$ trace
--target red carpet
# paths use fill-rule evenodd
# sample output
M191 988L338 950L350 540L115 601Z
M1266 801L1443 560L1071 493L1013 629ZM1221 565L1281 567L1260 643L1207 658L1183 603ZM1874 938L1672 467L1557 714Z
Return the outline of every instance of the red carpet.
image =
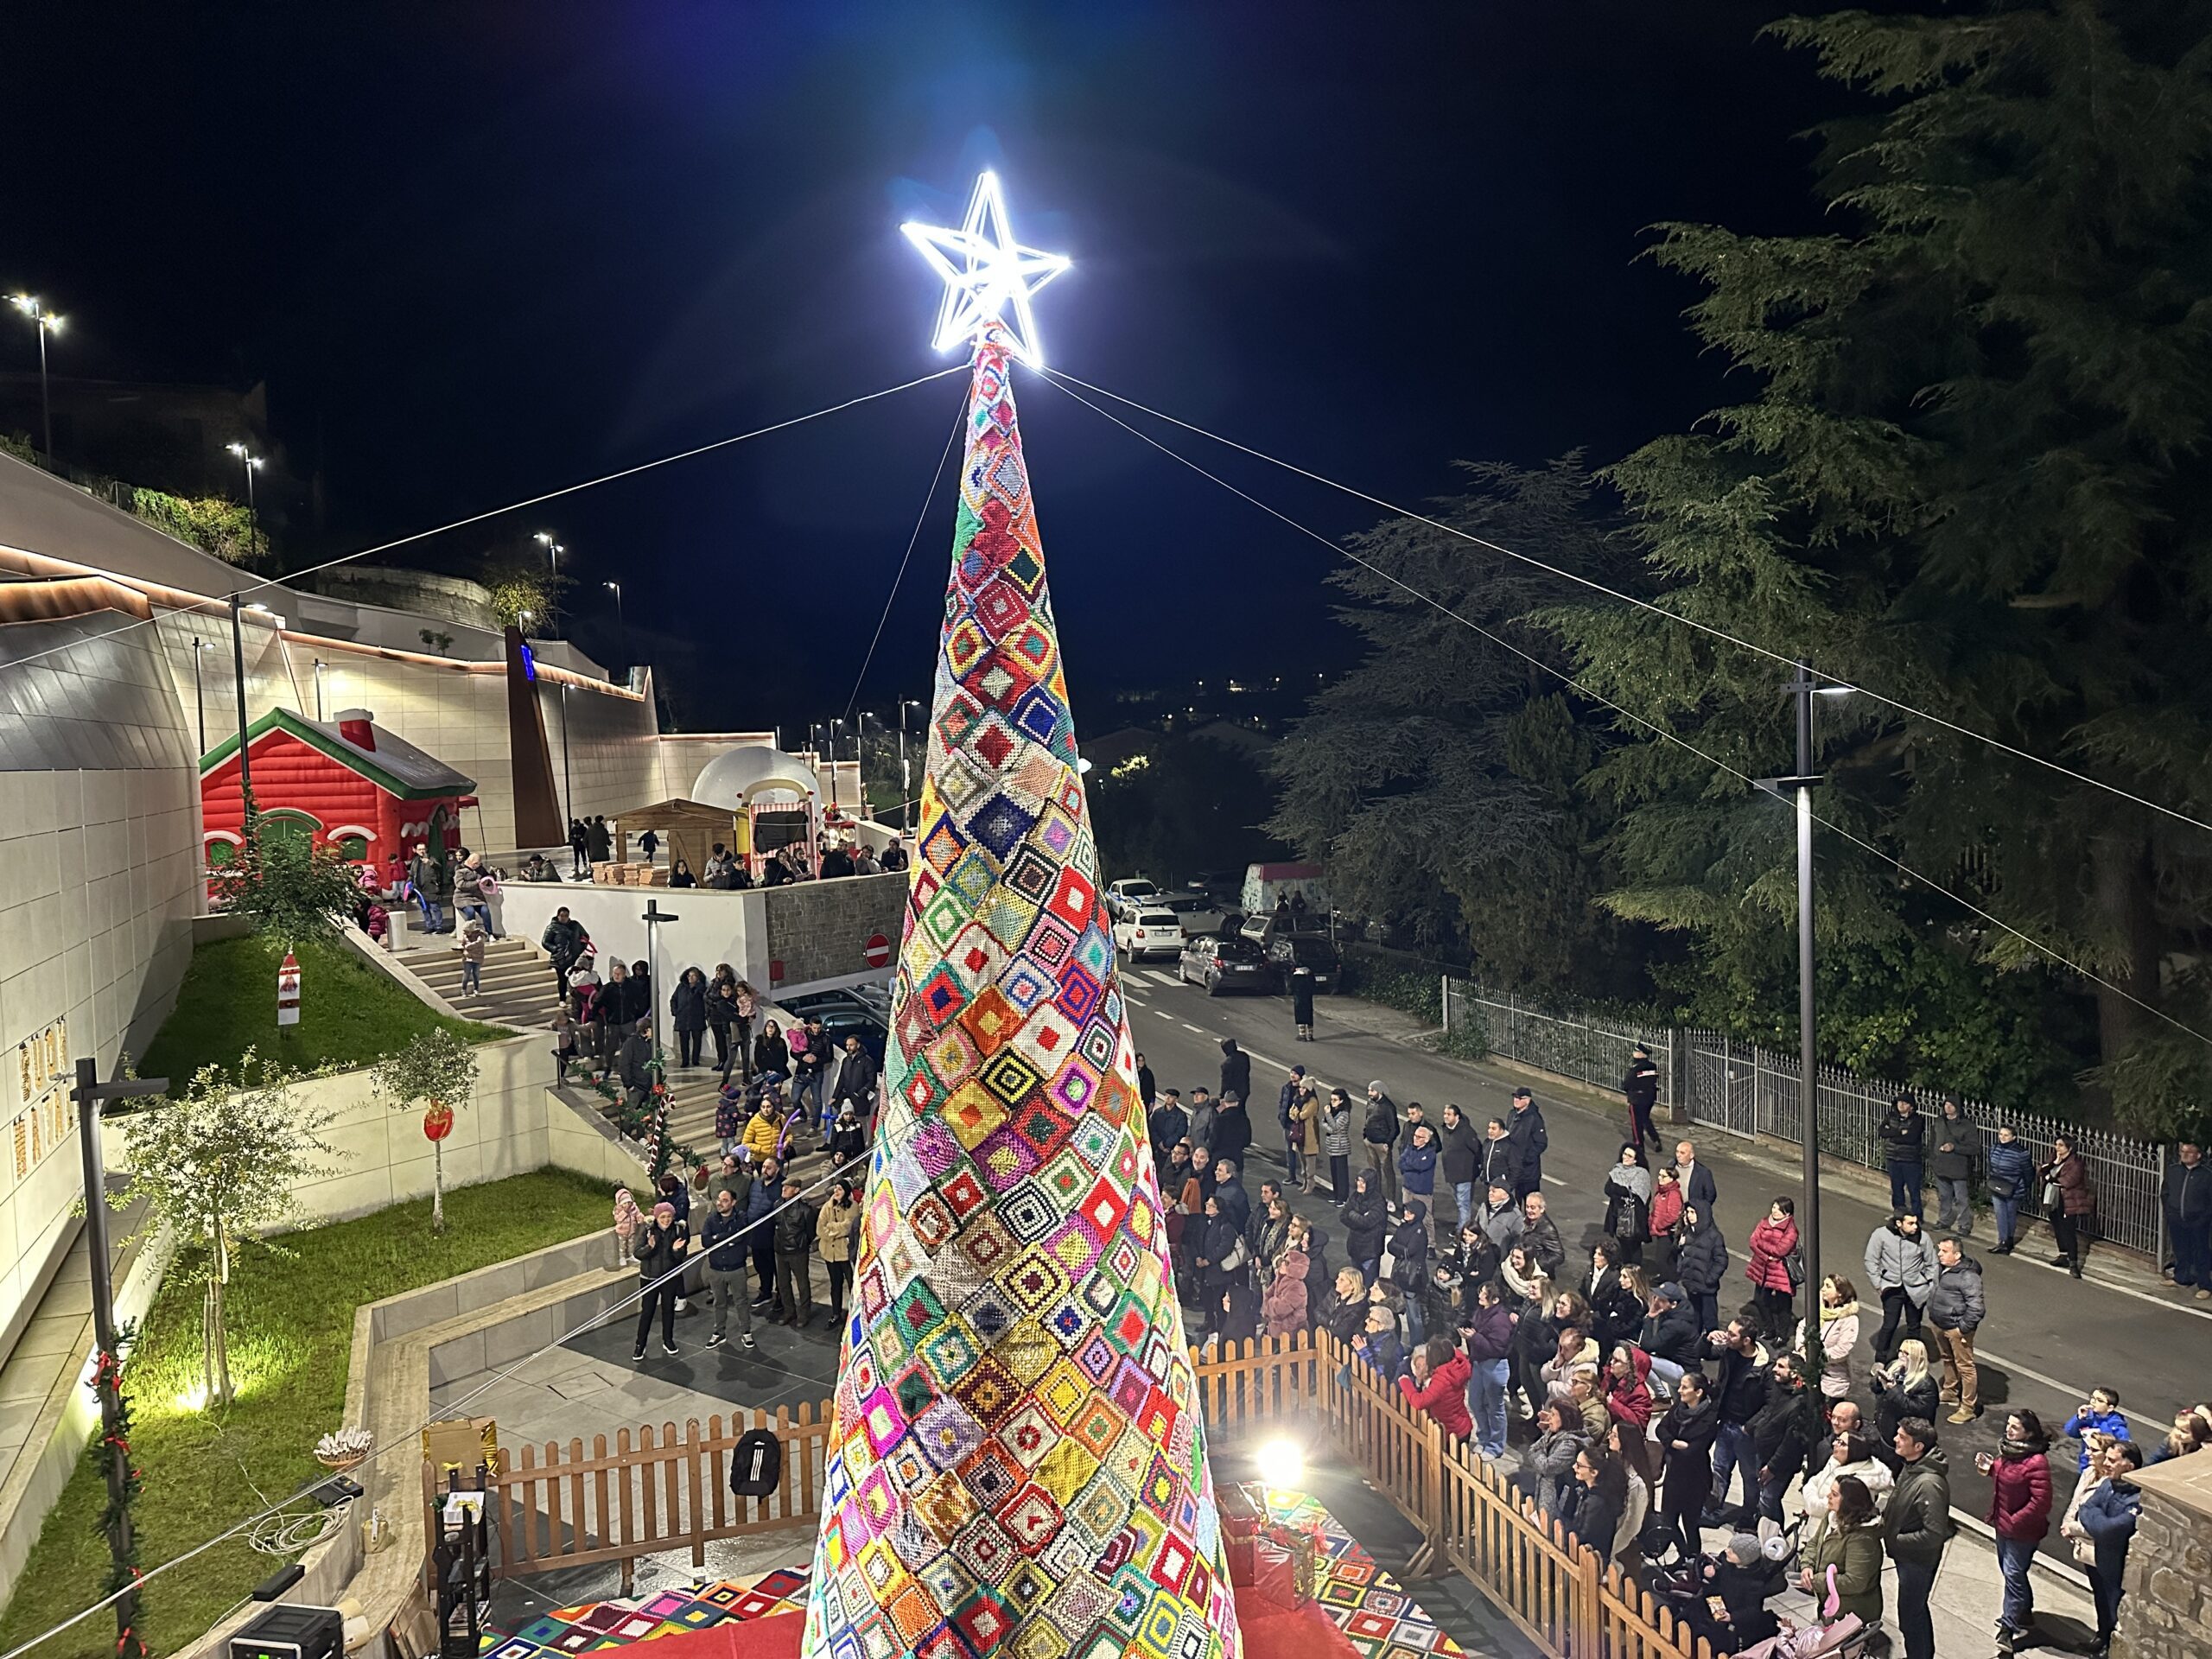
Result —
M1256 1610L1248 1614L1240 1607L1238 1619L1246 1659L1361 1659L1360 1652L1338 1626L1317 1607L1311 1605L1295 1611Z

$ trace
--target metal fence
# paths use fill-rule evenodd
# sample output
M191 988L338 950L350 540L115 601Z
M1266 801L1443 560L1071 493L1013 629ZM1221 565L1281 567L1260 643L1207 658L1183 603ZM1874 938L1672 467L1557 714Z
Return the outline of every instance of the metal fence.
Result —
M1641 1043L1648 1046L1661 1073L1660 1107L1669 1111L1675 1103L1677 1068L1673 1057L1680 1033L1665 1028L1651 1033L1601 1016L1559 1013L1530 1005L1510 993L1491 993L1472 982L1446 976L1442 980L1443 1025L1447 1036L1468 1031L1481 1038L1493 1054L1605 1090L1617 1090L1628 1071L1633 1047Z
M1702 1030L1644 1030L1582 1011L1556 1012L1446 976L1442 986L1446 1029L1477 1032L1494 1055L1611 1091L1618 1090L1635 1043L1647 1044L1662 1071L1662 1108L1684 1107L1691 1122L1745 1137L1766 1136L1802 1145L1801 1085L1798 1058ZM2099 1207L2098 1236L2164 1262L2165 1244L2161 1187L2167 1149L2122 1135L2024 1114L1999 1112L1983 1102L1956 1096L1986 1136L2007 1122L2038 1163L2050 1156L2053 1136L2067 1134L2086 1162ZM1911 1092L1931 1115L1943 1091L1863 1076L1839 1065L1819 1069L1815 1095L1821 1149L1826 1154L1874 1171L1885 1161L1875 1129L1900 1092ZM2023 1212L2037 1212L2034 1193Z

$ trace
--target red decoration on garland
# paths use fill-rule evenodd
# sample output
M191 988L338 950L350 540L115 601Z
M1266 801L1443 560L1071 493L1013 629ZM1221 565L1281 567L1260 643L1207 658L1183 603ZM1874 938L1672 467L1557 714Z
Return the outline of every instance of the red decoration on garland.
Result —
M434 1102L425 1113L423 1120L423 1131L427 1139L434 1143L443 1140L450 1134L454 1122L454 1114L452 1108L442 1103Z

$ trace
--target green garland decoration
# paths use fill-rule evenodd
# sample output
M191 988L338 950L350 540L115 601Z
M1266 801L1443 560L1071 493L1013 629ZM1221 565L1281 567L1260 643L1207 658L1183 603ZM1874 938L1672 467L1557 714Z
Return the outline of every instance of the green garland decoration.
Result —
M143 1489L144 1477L130 1453L133 1419L129 1399L122 1386L122 1352L136 1340L137 1326L128 1321L118 1331L115 1348L98 1351L92 1383L102 1409L98 1454L104 1459L121 1458L124 1473L118 1490L112 1486L96 1529L109 1542L111 1563L103 1587L106 1595L135 1590L143 1577L136 1529L130 1525L131 1514ZM149 1659L149 1649L137 1628L137 1603L136 1595L117 1604L121 1620L115 1649L118 1659Z

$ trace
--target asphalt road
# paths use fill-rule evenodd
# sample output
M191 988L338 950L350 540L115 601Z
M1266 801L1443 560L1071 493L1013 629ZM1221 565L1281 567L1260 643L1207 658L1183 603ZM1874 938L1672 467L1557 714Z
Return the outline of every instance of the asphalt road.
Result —
M1625 1109L1587 1091L1547 1084L1505 1068L1448 1060L1408 1041L1416 1022L1353 999L1318 998L1317 1041L1295 1042L1285 999L1248 995L1210 998L1198 988L1178 986L1171 961L1122 970L1134 1038L1162 1087L1217 1086L1221 1037L1234 1037L1254 1058L1253 1154L1247 1190L1284 1169L1274 1096L1292 1063L1361 1098L1369 1079L1381 1078L1399 1105L1421 1100L1435 1117L1452 1101L1480 1121L1508 1111L1512 1088L1529 1081L1546 1114L1550 1148L1544 1165L1547 1197L1571 1252L1600 1236L1600 1184L1624 1136ZM2212 1313L2107 1249L2093 1249L2088 1277L2079 1282L2048 1262L2054 1252L2047 1228L2034 1228L2012 1257L1993 1256L1993 1225L1985 1213L1967 1248L1984 1267L1988 1314L1978 1344L1984 1417L1969 1426L1938 1422L1949 1465L1955 1507L1972 1516L1987 1512L1988 1484L1973 1467L1974 1452L1996 1447L2007 1408L2031 1407L2054 1433L2094 1386L2117 1386L2137 1440L2149 1448L2164 1437L2176 1406L2212 1397ZM1731 1245L1737 1297L1723 1292L1723 1312L1749 1298L1743 1241L1773 1196L1800 1191L1796 1164L1719 1131L1662 1128L1669 1141L1689 1135L1719 1184L1716 1217ZM1840 1271L1866 1288L1861 1258L1867 1235L1888 1218L1886 1185L1833 1173L1822 1179L1823 1271ZM1865 1325L1855 1370L1863 1380L1879 1307ZM2069 1440L2054 1456L2055 1475L2071 1471L2078 1447ZM1320 1220L1333 1206L1294 1194L1294 1207ZM1331 1267L1341 1264L1342 1228L1331 1221Z

